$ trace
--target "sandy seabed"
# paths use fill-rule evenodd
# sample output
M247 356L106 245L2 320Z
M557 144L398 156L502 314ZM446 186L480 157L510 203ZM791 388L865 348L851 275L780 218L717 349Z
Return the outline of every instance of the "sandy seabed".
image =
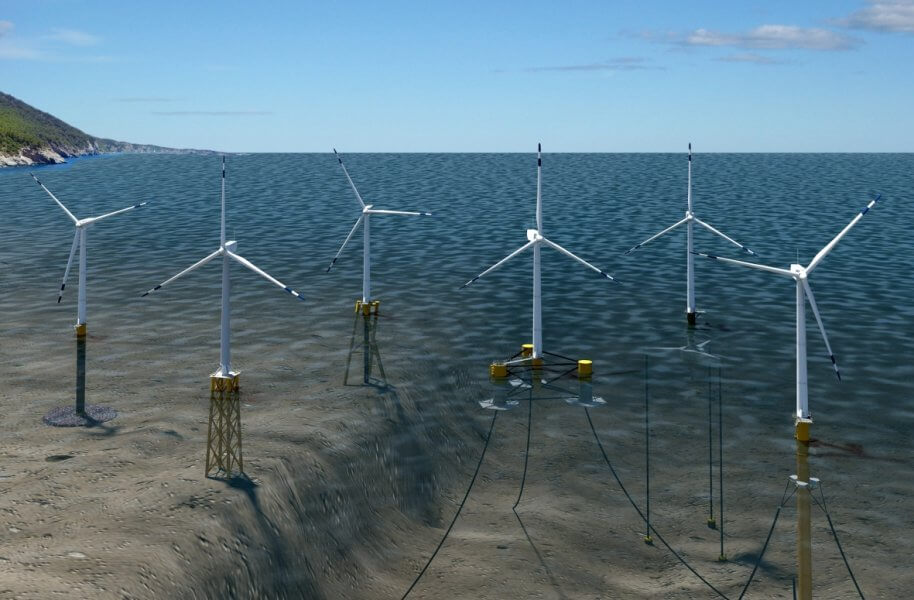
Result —
M371 385L363 384L363 361L358 342L344 383L350 343L359 341L360 322L341 317L283 350L270 341L280 330L239 335L244 456L249 481L204 478L209 362L214 348L198 347L171 325L154 334L124 323L90 329L88 399L118 409L117 419L90 428L51 428L41 423L44 412L72 400L73 348L51 324L14 329L3 343L2 440L0 447L0 598L400 598L441 539L475 470L494 412L480 409L477 401L492 395L482 360L449 363L437 359L429 339L396 344L398 322L382 318L377 340L384 374L373 363ZM477 481L448 540L410 598L718 598L661 544L644 544L644 525L605 465L582 407L567 403L564 391L534 391L530 454L523 496L514 513L522 477L530 395L522 392L513 411L500 412ZM719 563L719 530L708 528L708 393L705 367L686 355L674 357L692 377L651 386L651 522L674 549L728 597L737 598L760 550L788 475L794 472L790 419L767 426L737 413L725 402L725 552L730 560ZM911 480L885 479L884 474L910 472L908 460L879 449L826 441L812 448L814 473L822 471L835 524L859 582L870 598L903 598L911 583L910 515L898 511L908 503ZM608 403L588 409L607 454L635 501L644 509L644 394L640 358L632 360L632 374L601 378L598 362L594 388ZM747 598L791 598L795 511L787 503ZM815 511L813 526L816 598L857 598L822 512ZM354 324L355 338L329 333L340 323ZM576 379L558 382L574 390ZM715 467L715 512L719 511Z

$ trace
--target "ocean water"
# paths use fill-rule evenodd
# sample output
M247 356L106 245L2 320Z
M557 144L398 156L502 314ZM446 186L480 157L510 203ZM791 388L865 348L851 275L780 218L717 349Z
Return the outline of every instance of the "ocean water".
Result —
M545 154L543 158L544 235L618 278L614 284L554 251L543 249L544 349L595 362L594 392L608 401L599 410L610 435L642 426L634 408L643 402L644 356L649 356L654 436L692 440L701 447L707 369L722 369L731 502L768 514L793 467L791 414L794 406L794 284L774 275L695 258L699 327L690 333L685 326L685 233L681 228L625 257L625 250L683 217L686 193L686 154ZM836 380L810 310L808 314L809 397L816 437L835 450L814 456L814 472L828 483L852 536L843 541L852 554L856 540L870 548L877 531L900 522L899 537L911 534L914 407L914 251L908 232L914 220L914 154L695 154L692 166L695 214L756 251L756 259L696 226L695 249L786 268L798 259L804 265L879 192L883 197L809 278L844 380ZM530 154L351 154L343 158L365 201L383 209L431 211L433 218L377 216L372 219L373 295L382 301L379 336L388 373L402 385L422 379L421 360L449 365L485 389L489 362L512 355L530 338L532 257L526 253L462 291L463 283L526 242L525 231L534 221L537 158ZM79 160L36 170L42 180L77 216L92 216L146 200L149 206L98 224L89 231L89 334L89 402L109 388L123 391L133 372L161 372L160 380L190 386L218 367L219 266L209 265L147 298L139 295L219 247L219 157L122 155ZM231 155L227 159L228 238L238 240L238 252L307 298L302 304L239 266L233 267L233 360L251 382L285 368L304 380L337 381L343 372L333 352L347 349L353 332L352 306L361 289L361 232L355 236L330 274L325 270L358 216L358 204L330 154ZM10 403L19 389L48 392L36 415L69 400L71 324L75 321L76 274L72 272L63 304L54 303L73 235L70 221L22 169L0 170L0 331L23 342L16 348L5 347L0 373ZM453 401L464 376L423 382L431 407ZM642 448L619 451L635 479ZM671 349L703 343L720 361ZM546 423L556 443L563 423ZM36 376L36 369L53 373L59 384ZM479 398L461 398L473 412Z

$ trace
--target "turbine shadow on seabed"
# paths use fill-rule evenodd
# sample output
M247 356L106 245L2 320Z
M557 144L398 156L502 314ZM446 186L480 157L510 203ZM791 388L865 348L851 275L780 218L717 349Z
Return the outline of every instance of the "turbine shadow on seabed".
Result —
M347 386L352 385L364 385L373 387L382 392L391 390L382 362L377 340L378 317L376 313L368 316L358 313L355 317L349 351L348 352L343 384ZM354 354L362 354L363 373L361 384L350 384L351 365ZM374 376L375 364L379 377Z
M48 412L43 419L46 425L58 427L99 427L104 423L117 417L118 413L114 408L98 405L86 404L86 372L87 336L79 334L76 338L76 384L75 405L57 407ZM105 427L108 434L114 433L115 429Z

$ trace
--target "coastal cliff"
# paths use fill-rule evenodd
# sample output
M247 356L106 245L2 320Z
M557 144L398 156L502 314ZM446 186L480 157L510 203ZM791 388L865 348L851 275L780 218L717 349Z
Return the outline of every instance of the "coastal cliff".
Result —
M213 152L207 150L179 149L124 142L91 136L55 117L37 109L10 95L0 92L0 167L61 163L72 157L120 152L135 153L193 153L208 154Z

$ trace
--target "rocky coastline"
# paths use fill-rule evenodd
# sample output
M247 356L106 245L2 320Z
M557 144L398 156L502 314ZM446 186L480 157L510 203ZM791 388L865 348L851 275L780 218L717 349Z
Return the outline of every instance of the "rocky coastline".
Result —
M68 159L76 157L118 153L149 153L172 154L216 154L211 150L180 149L138 144L101 139L96 139L80 147L68 146L50 145L39 147L28 146L20 148L18 153L0 152L0 168L7 167L60 164L65 163Z

